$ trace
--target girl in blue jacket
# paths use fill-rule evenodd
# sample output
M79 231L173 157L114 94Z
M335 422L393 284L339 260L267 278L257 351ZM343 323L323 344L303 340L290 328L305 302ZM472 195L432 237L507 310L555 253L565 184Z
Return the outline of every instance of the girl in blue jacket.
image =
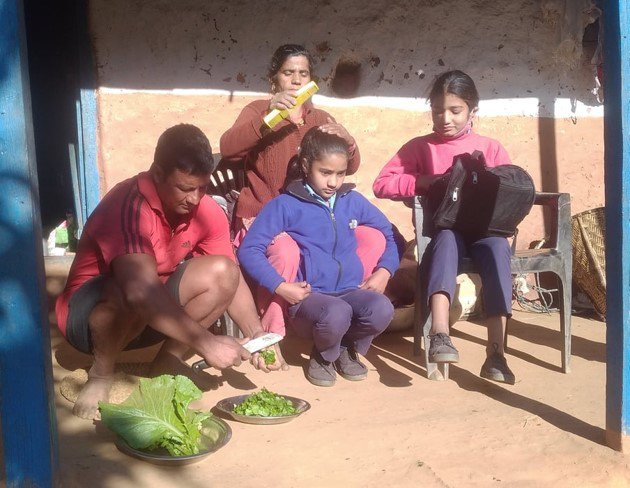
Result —
M337 372L346 379L356 381L364 379L368 370L358 357L366 354L373 339L387 328L393 316L393 306L383 292L388 281L398 267L399 259L390 222L379 210L353 188L353 184L343 184L348 164L349 150L347 142L337 135L325 133L314 127L304 135L295 165L301 175L286 186L285 192L265 205L239 247L238 259L245 272L258 284L279 295L290 304L288 311L292 326L298 335L312 339L314 344L307 371L307 379L317 386L333 386ZM296 283L286 283L266 259L266 250L273 238L284 231L297 242L300 250L300 265ZM380 230L386 238L386 247L373 274L363 281L363 267L356 253L357 245L354 231L359 224Z

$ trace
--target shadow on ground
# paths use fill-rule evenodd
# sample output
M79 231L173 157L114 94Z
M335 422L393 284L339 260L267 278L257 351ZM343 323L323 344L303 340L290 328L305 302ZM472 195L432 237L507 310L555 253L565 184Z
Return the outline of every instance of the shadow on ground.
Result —
M605 445L605 434L604 429L583 421L568 413L536 400L512 391L508 387L486 380L467 370L452 364L450 368L450 381L455 381L463 390L480 393L511 407L526 411L562 430L601 445ZM394 387L409 387L416 376L420 376L427 382L423 356L412 356L413 332L407 331L384 334L376 339L366 357L375 367L384 385ZM510 320L509 335L528 343L558 349L557 364L552 364L522 350L507 346L509 355L561 375L560 360L560 352L562 348L562 338L558 330L518 320ZM572 339L572 350L574 355L589 361L605 362L605 344L574 335ZM486 340L453 327L452 335L463 341L474 343L486 347ZM388 361L395 363L398 369L389 365ZM601 325L594 322L595 327Z
M605 445L605 434L604 429L591 425L567 413L538 401L513 392L499 385L479 377L469 371L460 368L455 365L451 365L450 372L450 378L454 381L463 389L481 393L506 405L526 411L537 416L558 428L591 441L598 444Z

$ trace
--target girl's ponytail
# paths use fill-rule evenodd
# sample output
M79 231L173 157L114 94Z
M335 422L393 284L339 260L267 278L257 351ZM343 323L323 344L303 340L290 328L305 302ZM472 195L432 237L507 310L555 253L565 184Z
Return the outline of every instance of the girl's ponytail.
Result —
M298 155L294 155L290 160L288 164L287 173L284 183L283 187L285 188L292 182L296 180L300 180L304 178L304 174L300 163L300 159Z

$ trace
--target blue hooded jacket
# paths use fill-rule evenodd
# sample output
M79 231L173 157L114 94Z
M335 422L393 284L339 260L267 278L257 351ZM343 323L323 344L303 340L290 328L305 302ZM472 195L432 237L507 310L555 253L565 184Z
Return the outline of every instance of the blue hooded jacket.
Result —
M266 256L266 249L276 235L284 231L297 242L301 255L297 281L307 281L315 292L333 293L357 288L363 280L363 266L356 253L357 245L355 230L358 225L364 225L380 230L386 238L386 248L377 265L388 270L392 276L400 264L391 224L383 213L358 192L352 191L354 184L343 184L337 193L332 211L314 198L306 189L302 181L293 181L287 188L284 193L268 202L257 216L238 249L238 259L245 272L258 283L273 293L284 280L269 263Z

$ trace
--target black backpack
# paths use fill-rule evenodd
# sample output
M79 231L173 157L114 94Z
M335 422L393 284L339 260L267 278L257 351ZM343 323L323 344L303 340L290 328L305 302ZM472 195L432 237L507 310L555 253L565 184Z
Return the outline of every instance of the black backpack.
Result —
M515 165L504 165L491 168L486 167L484 155L479 151L475 151L471 154L465 153L455 157L452 167L429 187L427 193L428 209L432 212L434 229L452 229L458 231L467 238L476 240L483 237L494 236L510 237L516 233L516 227L530 211L534 203L535 190L532 178L525 170Z

